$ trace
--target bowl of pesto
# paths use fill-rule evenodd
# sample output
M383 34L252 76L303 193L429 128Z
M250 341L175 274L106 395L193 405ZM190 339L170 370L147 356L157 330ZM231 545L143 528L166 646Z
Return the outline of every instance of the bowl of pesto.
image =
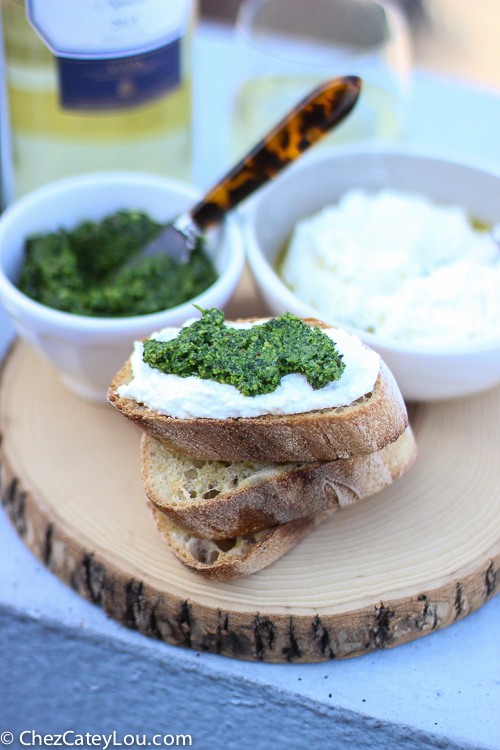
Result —
M218 230L210 231L193 251L188 264L177 263L167 256L146 259L128 267L127 262L172 219L195 203L199 196L194 187L169 179L137 173L101 173L78 176L44 186L14 203L0 216L0 300L10 317L18 335L38 351L56 368L63 383L76 394L94 401L105 402L109 382L127 357L134 341L166 326L178 326L196 313L196 308L224 307L234 292L243 268L244 254L238 223L229 216Z

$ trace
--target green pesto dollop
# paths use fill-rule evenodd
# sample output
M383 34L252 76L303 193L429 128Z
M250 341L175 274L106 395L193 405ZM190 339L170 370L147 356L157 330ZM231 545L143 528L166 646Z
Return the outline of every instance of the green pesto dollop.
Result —
M143 362L163 372L184 377L194 376L233 385L245 396L254 396L273 392L279 385L283 376L293 373L302 373L314 389L319 389L331 382L340 378L345 367L333 341L318 327L312 328L291 313L286 313L280 317L248 329L235 329L225 326L223 313L215 308L208 310L202 311L202 318L186 328L182 328L176 338L166 342L151 339L144 342Z
M42 304L65 312L83 315L106 317L118 317L149 314L173 307L194 298L216 281L216 275L212 263L205 253L203 240L198 243L187 264L177 263L166 255L147 258L130 268L122 268L123 264L161 231L162 226L140 211L120 211L100 222L85 221L72 231L60 230L54 233L34 235L26 240L24 263L18 285L19 290Z

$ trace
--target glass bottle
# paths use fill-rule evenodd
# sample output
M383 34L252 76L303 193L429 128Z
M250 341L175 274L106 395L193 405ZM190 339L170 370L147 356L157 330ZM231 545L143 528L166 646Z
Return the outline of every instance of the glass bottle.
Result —
M83 172L118 170L151 172L184 180L191 179L191 37L196 11L194 0L129 0L1 0L5 63L5 77L13 160L14 192L16 197L50 181Z

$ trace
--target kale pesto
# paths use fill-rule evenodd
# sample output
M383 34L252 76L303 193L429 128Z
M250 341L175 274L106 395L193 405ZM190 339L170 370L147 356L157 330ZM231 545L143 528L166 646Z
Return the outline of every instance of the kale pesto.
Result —
M148 314L173 307L194 298L216 281L216 274L201 242L195 247L188 264L180 264L165 255L145 259L132 268L122 268L125 261L133 256L162 229L161 225L140 211L120 211L98 223L85 221L72 231L60 230L54 233L34 235L26 240L25 258L18 286L21 291L42 304L70 313L104 317L118 317Z
M202 313L202 318L186 328L182 328L175 339L165 342L152 339L144 341L143 361L162 372L183 377L193 376L233 385L245 396L253 396L273 392L279 385L283 376L293 373L302 373L313 388L318 389L341 377L345 365L332 340L318 327L312 328L291 313L286 313L280 317L248 329L235 329L224 326L224 313L214 308L205 311L198 308Z

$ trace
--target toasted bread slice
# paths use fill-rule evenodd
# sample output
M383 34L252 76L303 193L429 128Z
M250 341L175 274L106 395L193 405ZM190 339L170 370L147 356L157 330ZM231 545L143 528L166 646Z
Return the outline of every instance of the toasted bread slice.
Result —
M164 513L155 506L150 504L151 510L158 529L162 537L172 552L184 566L210 580L222 581L253 573L267 566L288 552L331 514L333 509L294 520L279 526L254 533L221 540L202 539L194 536L176 526Z
M408 425L406 408L394 378L382 360L377 379L372 390L347 406L280 416L266 415L256 417L217 419L207 418L185 419L162 415L131 399L121 398L118 393L119 385L131 383L133 376L130 361L115 375L108 392L108 401L145 432L175 451L187 454L193 458L220 461L244 461L301 462L328 461L373 453L396 441ZM306 323L326 328L331 327L315 319L305 319Z
M230 462L204 461L191 458L171 450L150 436L144 434L142 444L142 474L145 490L150 502L165 514L175 526L195 536L214 540L246 534L274 527L308 515L345 506L379 491L399 477L412 465L416 457L416 444L409 426L395 442L370 455L319 463L279 463L242 461Z

